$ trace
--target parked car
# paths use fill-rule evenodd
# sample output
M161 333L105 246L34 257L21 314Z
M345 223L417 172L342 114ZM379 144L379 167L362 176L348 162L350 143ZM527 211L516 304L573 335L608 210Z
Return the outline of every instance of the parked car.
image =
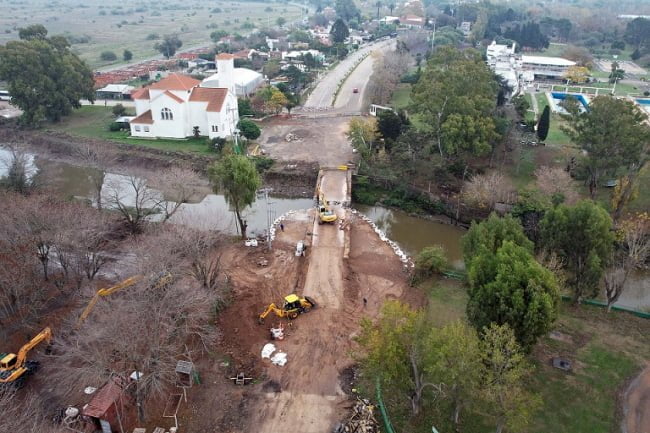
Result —
M359 89L357 88L353 88L353 93L359 93Z

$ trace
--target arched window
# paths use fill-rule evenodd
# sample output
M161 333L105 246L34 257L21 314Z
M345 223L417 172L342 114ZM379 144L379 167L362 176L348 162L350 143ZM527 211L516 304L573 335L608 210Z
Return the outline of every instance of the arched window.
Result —
M171 110L167 108L163 108L161 111L161 119L164 120L173 120L173 114Z

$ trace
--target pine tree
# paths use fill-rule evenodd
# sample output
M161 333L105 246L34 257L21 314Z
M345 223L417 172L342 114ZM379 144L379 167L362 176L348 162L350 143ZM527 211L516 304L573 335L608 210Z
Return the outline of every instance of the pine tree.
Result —
M544 109L538 123L537 128L537 136L540 141L544 141L548 135L550 124L550 110L548 104Z

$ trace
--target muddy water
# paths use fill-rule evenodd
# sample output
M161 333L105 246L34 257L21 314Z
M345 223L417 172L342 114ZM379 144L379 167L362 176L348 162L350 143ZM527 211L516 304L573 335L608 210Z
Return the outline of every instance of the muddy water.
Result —
M465 231L453 226L434 221L426 220L410 216L406 213L377 206L355 205L356 209L365 214L391 239L398 243L403 250L410 255L414 255L424 247L437 244L443 246L452 265L457 268L463 268L460 239ZM59 192L65 197L88 199L93 196L92 179L102 175L101 171L87 167L81 167L61 162L47 160L29 155L28 159L33 169L38 168L37 183ZM222 195L210 194L206 192L193 202L184 204L172 218L172 222L202 228L212 228L221 230L227 233L236 233L235 220ZM249 225L249 232L253 234L263 234L266 230L269 213L272 220L290 210L306 209L314 205L311 199L292 199L271 197L269 207L264 198L258 199L248 211L245 217ZM650 310L650 273L636 273L629 279L626 289L617 305L646 310ZM7 169L5 161L10 161L10 153L0 148L0 177L6 176ZM107 173L106 180L119 179L122 175Z

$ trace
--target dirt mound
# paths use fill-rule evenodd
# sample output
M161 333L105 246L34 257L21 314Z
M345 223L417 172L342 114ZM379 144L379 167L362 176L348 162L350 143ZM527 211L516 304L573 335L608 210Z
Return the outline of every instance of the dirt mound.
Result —
M622 428L623 433L647 433L650 425L650 365L641 372L641 374L634 379L628 388L624 398L624 418Z

